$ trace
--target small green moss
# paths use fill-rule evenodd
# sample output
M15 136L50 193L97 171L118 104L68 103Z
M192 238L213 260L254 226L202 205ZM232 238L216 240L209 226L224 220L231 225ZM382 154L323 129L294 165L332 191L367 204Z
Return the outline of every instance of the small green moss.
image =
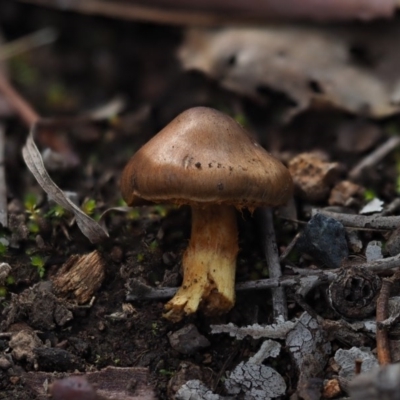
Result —
M38 224L34 221L30 221L27 225L28 229L31 234L36 234L40 232L40 228Z
M5 298L7 295L8 291L6 287L4 286L0 286L0 298Z
M161 205L157 204L159 205L155 205L154 208L157 214L158 213L161 217L165 217L167 215L168 209L166 206Z
M377 197L375 191L372 189L366 189L364 193L364 200L366 201L370 201Z
M138 220L140 217L140 211L138 209L134 208L127 213L127 215L128 219L133 220Z
M36 195L31 193L29 193L25 195L24 200L24 205L25 209L28 213L33 214L37 212L37 208L38 200Z
M3 244L0 240L0 256L5 256L8 250L8 246L4 243Z
M8 275L5 282L7 286L10 285L16 284L15 283L15 279L12 275Z
M63 207L57 204L58 205L53 206L45 215L45 217L52 218L61 218L65 215L66 211Z
M88 215L92 215L94 212L96 208L96 201L93 199L88 199L86 200L85 200L81 207L82 211L86 214Z
M244 114L243 113L239 113L235 115L234 118L241 126L245 128L249 126L248 120Z
M175 375L175 372L169 370L163 369L161 369L157 372L162 375L167 377L171 377Z
M45 262L44 258L39 255L35 255L31 257L31 264L32 266L37 268L40 278L43 278L45 273Z
M157 241L155 240L153 240L149 245L149 251L153 252L157 250L159 247L159 245Z
M143 253L139 253L137 256L137 262L139 262L139 263L144 261L145 257Z

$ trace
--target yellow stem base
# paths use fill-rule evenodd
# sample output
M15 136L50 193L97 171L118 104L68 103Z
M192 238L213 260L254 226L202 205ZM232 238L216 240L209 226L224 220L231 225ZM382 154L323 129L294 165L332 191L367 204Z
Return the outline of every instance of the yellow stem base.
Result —
M183 281L182 285L174 297L166 304L164 317L172 321L177 322L185 316L196 312L199 307L208 315L218 315L228 311L233 307L235 300L235 292L234 288L235 282L236 258L238 252L236 214L234 208L229 206L212 205L201 209L192 207L192 233L189 245L184 254L182 262L183 272Z

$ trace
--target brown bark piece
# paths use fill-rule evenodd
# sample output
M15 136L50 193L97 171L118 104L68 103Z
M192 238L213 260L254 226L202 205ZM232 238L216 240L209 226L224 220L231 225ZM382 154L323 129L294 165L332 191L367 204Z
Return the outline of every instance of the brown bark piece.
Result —
M55 293L65 298L73 299L79 304L83 304L88 302L96 291L100 288L105 276L105 266L102 258L99 252L97 250L85 255L72 255L52 279Z
M317 153L302 153L291 160L289 164L289 170L292 176L295 187L295 191L304 199L313 202L323 201L328 195L331 186L335 183L339 176L340 172L340 165L337 163L332 163L325 160L323 156Z

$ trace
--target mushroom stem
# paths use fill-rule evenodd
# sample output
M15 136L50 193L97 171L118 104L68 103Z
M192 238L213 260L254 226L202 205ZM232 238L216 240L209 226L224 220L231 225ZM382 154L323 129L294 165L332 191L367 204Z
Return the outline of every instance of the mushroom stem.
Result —
M212 315L221 314L228 311L233 307L235 299L235 292L234 287L235 281L236 259L238 251L238 238L235 208L231 206L221 205L208 205L201 208L192 206L192 226L191 239L182 259L183 277L183 283L174 297L166 304L164 317L175 322L179 321L186 315L195 313L200 305L206 314Z

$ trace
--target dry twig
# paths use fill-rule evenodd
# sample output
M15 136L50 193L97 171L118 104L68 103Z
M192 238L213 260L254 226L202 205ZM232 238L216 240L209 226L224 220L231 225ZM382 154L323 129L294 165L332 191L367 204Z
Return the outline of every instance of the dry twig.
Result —
M275 233L273 225L273 216L271 208L263 208L258 210L258 213L260 217L261 226L263 238L263 246L269 270L269 274L271 278L280 278L282 274ZM287 321L288 315L286 296L285 291L283 287L279 287L272 290L272 299L273 303L274 319L282 318Z
M5 139L4 128L2 124L0 124L0 224L4 227L8 227L7 203L7 190L5 176L4 156L5 146Z
M400 216L382 216L378 214L373 215L369 216L356 214L347 214L328 211L321 209L312 209L312 215L319 213L332 218L342 223L345 227L358 228L370 228L382 230L393 230L400 226Z
M8 59L17 55L33 49L33 48L49 44L55 41L57 37L57 33L55 29L51 28L45 28L38 31L10 42L1 45L0 50L0 61Z
M377 355L378 360L380 365L385 365L391 363L391 356L389 339L387 329L387 327L378 325L379 323L387 319L389 315L388 308L388 301L390 296L390 292L392 285L392 280L386 278L382 280L382 285L380 293L377 300L376 313L377 329L376 333Z
M363 173L366 168L369 168L377 165L384 157L395 149L400 145L400 136L391 136L387 141L377 148L363 159L355 166L353 168L349 173L349 177L353 180L359 180L362 176Z
M149 21L166 24L215 26L214 25L238 23L264 23L269 20L291 20L295 19L316 20L351 20L355 19L368 20L376 18L389 18L393 16L395 11L395 5L392 0L326 0L322 1L308 0L288 0L284 3L280 0L272 0L261 2L257 0L250 0L243 2L228 0L204 0L195 2L188 0L180 0L162 1L156 0L139 3L132 1L119 1L113 0L105 1L93 0L77 1L65 0L61 2L53 0L21 0L24 2L76 11L81 13L93 15L101 15L116 18L140 21Z
M29 103L21 96L4 75L0 73L0 92L4 95L27 126L30 127L37 122L40 118L39 114L35 111Z
M323 284L331 282L334 280L341 269L322 270L308 269L304 269L289 267L299 275L293 276L283 276L279 278L273 278L244 282L236 284L235 291L259 290L272 289L282 287L291 287L298 286L298 293L305 296L310 289ZM160 287L156 288L148 286L137 280L132 279L128 284L128 292L127 301L142 300L160 300L172 298L178 289L173 287ZM386 272L400 268L400 254L395 256L377 260L367 263L352 264L352 266L360 268L365 268L373 272L379 273Z

